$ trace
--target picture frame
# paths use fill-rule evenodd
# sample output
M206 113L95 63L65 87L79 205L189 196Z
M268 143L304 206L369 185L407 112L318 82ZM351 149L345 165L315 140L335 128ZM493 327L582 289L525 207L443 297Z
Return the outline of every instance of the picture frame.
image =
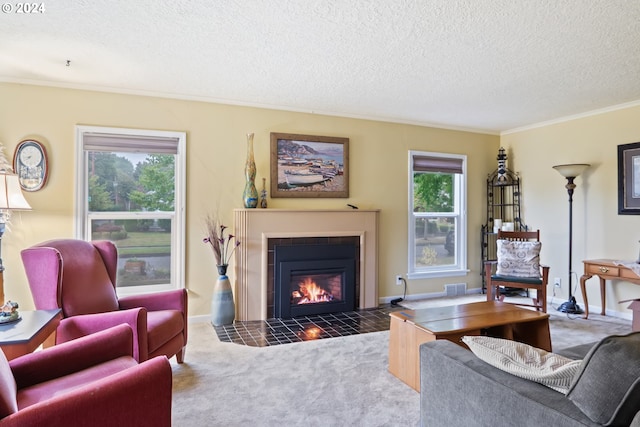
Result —
M623 215L640 215L640 142L618 145L618 214Z
M270 137L270 185L272 198L349 198L349 138L342 137L320 136L271 132Z

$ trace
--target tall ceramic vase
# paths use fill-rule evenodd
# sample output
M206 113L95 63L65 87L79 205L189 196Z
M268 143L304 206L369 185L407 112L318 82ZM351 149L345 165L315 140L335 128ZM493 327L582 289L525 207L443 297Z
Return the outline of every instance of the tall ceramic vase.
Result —
M227 325L233 323L235 316L235 307L232 289L228 276L226 275L227 265L217 265L219 276L216 282L213 292L211 306L211 323L215 326Z
M254 134L250 132L247 136L247 156L245 166L246 185L243 194L244 208L256 208L258 204L258 192L255 185L256 168L253 150L253 142Z

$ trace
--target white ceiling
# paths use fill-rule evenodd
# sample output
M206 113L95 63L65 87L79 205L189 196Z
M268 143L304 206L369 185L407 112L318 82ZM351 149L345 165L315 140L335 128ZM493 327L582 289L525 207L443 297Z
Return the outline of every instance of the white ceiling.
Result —
M0 14L0 81L17 82L161 96L272 108L497 133L640 101L640 1L634 0L161 0L43 0L44 13L21 14L16 11L17 2L5 2L14 9Z

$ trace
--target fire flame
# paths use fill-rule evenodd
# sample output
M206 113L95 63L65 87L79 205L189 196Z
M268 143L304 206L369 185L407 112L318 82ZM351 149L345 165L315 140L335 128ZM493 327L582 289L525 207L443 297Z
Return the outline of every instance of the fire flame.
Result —
M297 304L302 304L322 302L328 302L333 300L333 296L319 286L310 277L306 277L303 282L298 284L299 290L292 292L292 296L296 299L300 298Z

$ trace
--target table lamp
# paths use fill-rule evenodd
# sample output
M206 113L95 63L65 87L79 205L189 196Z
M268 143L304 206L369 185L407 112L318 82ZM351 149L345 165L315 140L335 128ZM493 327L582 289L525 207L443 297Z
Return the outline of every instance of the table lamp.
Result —
M12 210L31 210L31 207L24 197L21 188L18 175L14 174L9 170L0 170L0 307L4 302L4 281L3 277L4 267L2 260L1 249L2 237L10 218L10 214Z

